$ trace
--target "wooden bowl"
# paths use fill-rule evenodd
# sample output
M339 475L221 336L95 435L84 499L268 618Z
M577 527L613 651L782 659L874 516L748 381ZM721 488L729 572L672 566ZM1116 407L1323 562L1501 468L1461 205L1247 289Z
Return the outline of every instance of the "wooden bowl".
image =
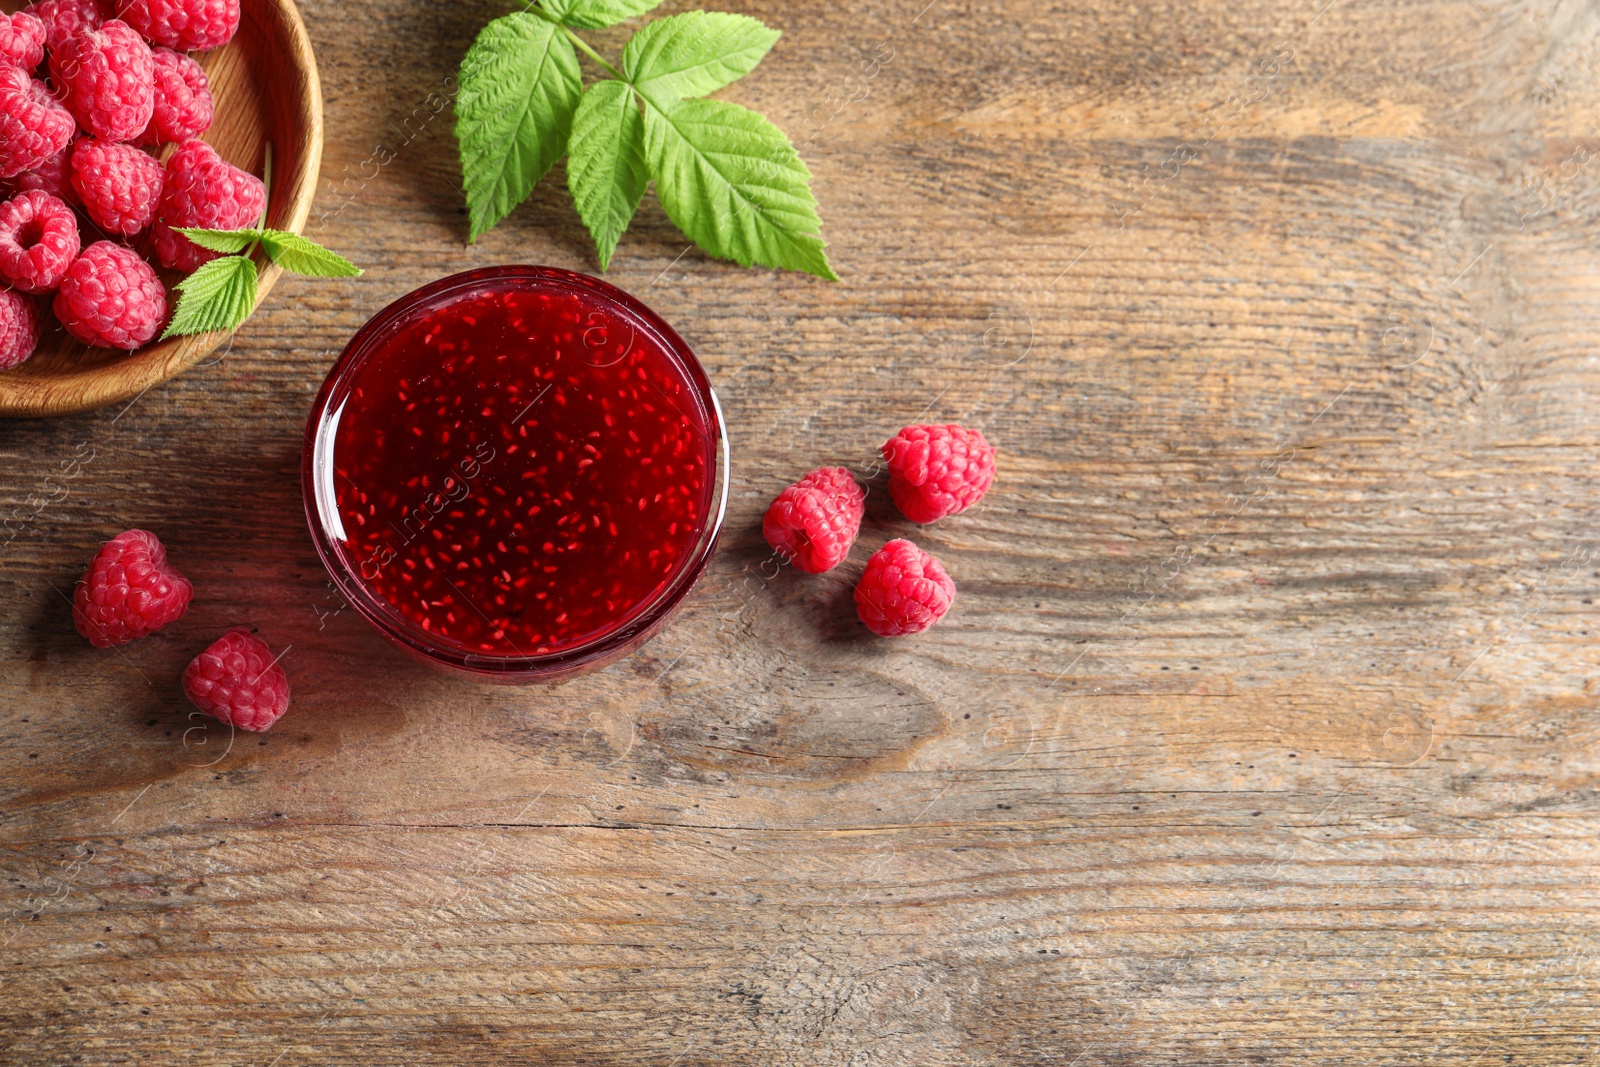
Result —
M243 0L241 26L233 41L221 48L193 55L207 72L216 104L215 123L203 137L228 161L260 176L271 144L272 172L267 225L299 233L309 217L318 177L323 141L321 90L311 43L293 0ZM0 417L42 417L74 414L129 400L205 358L227 338L224 332L154 341L133 353L88 347L72 339L51 318L37 353L21 366L0 372ZM261 258L258 306L278 279L282 269ZM171 305L177 301L172 286L182 274L163 271ZM8 0L0 5L7 12L21 9L24 4ZM100 239L86 228L84 244Z

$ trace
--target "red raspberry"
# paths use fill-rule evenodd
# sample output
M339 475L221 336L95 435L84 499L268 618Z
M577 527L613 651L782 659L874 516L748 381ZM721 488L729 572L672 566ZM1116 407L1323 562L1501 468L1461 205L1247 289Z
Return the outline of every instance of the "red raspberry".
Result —
M197 62L188 56L159 46L154 50L155 94L152 121L138 140L142 145L157 145L169 142L181 142L197 137L211 126L214 114L214 103L206 74Z
M854 593L858 616L871 631L881 636L890 637L926 631L946 614L955 596L955 585L938 560L903 538L889 542L870 558Z
M7 369L25 362L36 350L43 329L43 314L36 299L11 290L0 290L0 369Z
M864 512L864 493L845 467L815 469L781 492L766 512L763 522L763 534L772 548L807 574L820 574L839 564L847 555L859 531Z
M106 18L98 0L38 0L24 9L24 13L33 15L44 23L46 30L46 46L53 52L59 49L68 39L84 29L98 29Z
M889 491L894 501L906 517L917 523L929 523L964 510L979 501L994 482L996 452L980 432L954 424L942 425L916 425L906 427L881 447L890 472Z
M86 248L64 276L54 301L54 314L71 335L90 345L133 351L154 336L166 319L167 303L164 289L153 269L132 250L108 241L100 241Z
M239 729L256 732L268 730L288 709L290 695L286 674L265 642L243 627L234 627L192 660L183 673L182 683L185 694L203 712Z
M261 180L223 160L209 144L193 139L180 146L168 160L165 185L153 233L154 250L162 266L188 272L217 257L217 253L203 250L173 228L180 227L232 229L254 226L261 217L267 193Z
M153 220L160 198L164 177L163 167L147 153L131 145L111 143L86 138L79 141L71 160L72 184L80 195L90 218L110 235L131 237L143 231Z
M194 592L191 582L167 563L165 548L154 534L136 529L124 532L101 547L75 590L73 616L78 631L98 648L120 646L146 636L179 619L187 611Z
M240 23L240 0L115 0L116 13L152 42L179 50L206 50L226 44L234 35Z
M51 53L49 66L52 82L62 93L68 108L84 130L108 141L129 141L141 134L152 119L154 98L154 61L149 45L128 25L113 18L97 29L86 29L69 38Z
M35 16L24 12L18 12L9 16L0 15L0 58L31 72L37 68L43 60L46 35L46 25Z
M39 166L64 148L73 136L75 125L72 116L43 84L18 67L0 63L0 178L10 178Z
M39 190L49 193L71 205L82 206L76 191L72 186L70 160L76 144L70 144L34 168L15 177L10 183L15 191Z
M55 290L80 251L80 240L76 218L70 208L58 198L41 191L25 191L0 206L0 279L21 292L35 294Z

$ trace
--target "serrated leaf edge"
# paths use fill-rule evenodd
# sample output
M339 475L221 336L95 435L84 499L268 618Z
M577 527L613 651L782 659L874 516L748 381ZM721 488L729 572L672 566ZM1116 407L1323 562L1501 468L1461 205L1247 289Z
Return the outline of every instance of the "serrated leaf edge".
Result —
M259 270L252 259L242 256L222 256L203 265L174 286L181 294L168 326L161 336L163 340L173 337L234 330L244 323L254 311L259 291ZM223 315L204 306L232 287L237 279L246 275L237 267L213 285L206 273L215 264L231 264L231 261L242 261L250 266L248 292L235 294L243 299L243 311ZM195 320L193 324L182 323L186 315ZM220 268L213 273L224 275Z
M649 29L671 23L685 25L696 16L723 15L736 20L752 23L771 34L771 39L748 71L732 80L736 81L753 71L782 37L782 31L769 26L752 16L728 12L712 12L695 10L673 14L652 22L631 37L624 47L623 66L628 81L645 100L667 105L680 99L698 99L729 85L732 81L691 96L682 96L674 94L651 94L648 83L668 76L678 78L691 71L709 67L716 63L725 63L728 57L725 55L651 79L639 79L637 70L629 62L629 46Z
M617 25L630 18L639 17L650 12L661 4L664 0L654 0L641 10L611 21L594 21L576 17L577 11L583 7L585 0L573 0L571 9L563 14L551 13L564 25L585 29L599 29Z
M182 234L197 245L207 250L224 254L238 254L255 242L259 240L266 231L259 228L248 228L229 230L189 227L174 227L175 232Z
M469 218L469 244L476 243L477 239L500 223L526 199L536 185L565 153L566 144L564 139L559 149L551 154L549 164L540 170L536 159L527 193L507 206L505 211L491 218L498 209L486 203L487 216L468 197ZM556 41L570 54L574 68L578 65L577 54L572 45L561 33L560 23L539 9L508 14L487 24L469 48L468 58L486 32L498 22L531 18L551 28L551 44L544 49L539 68L534 74L530 84L537 86L545 76L546 66L551 62ZM457 93L457 135L463 172L463 185L472 184L467 179L468 151L460 136L461 106L466 93L464 85ZM515 153L509 152L501 159L498 176L491 181L491 188L512 188L506 177L506 165ZM525 128L533 108L533 97L531 93L523 103L522 111L514 127L517 132ZM487 148L472 153L474 158L481 158L491 149ZM566 134L570 136L571 114L565 120Z
M323 278L359 277L364 271L342 255L299 234L267 228L261 233L261 244L271 261L288 272L304 277ZM332 270L307 271L294 268L285 263L283 257L290 252L312 257L310 249L324 254L333 261ZM288 248L279 247L285 241L292 246ZM296 243L304 247L291 247Z
M693 153L700 160L723 180L739 203L765 220L780 237L799 253L802 261L811 259L814 251L820 270L805 266L799 269L829 281L837 281L838 277L827 258L825 241L820 235L820 214L818 231L814 233L793 230L774 221L755 203L749 200L709 157L686 137L677 123L671 123L677 135ZM788 149L804 176L806 188L810 194L811 173L785 133L770 120L751 109L724 101L728 105L750 113L765 121L781 134ZM746 268L760 261L752 257L749 263L743 262L736 255L706 247L691 236L695 244L714 257L731 260ZM653 108L666 122L673 122L670 111L657 105L647 97L643 97L648 108ZM647 154L647 164L659 189L661 178L655 167L655 160ZM817 243L815 250L796 238L813 237ZM776 269L794 269L775 264L761 264ZM812 193L811 198L814 206L815 198Z
M568 184L576 209L594 241L601 272L606 271L623 234L627 232L642 200L650 179L650 168L643 142L642 115L639 128L640 140L636 147L644 178L632 203L631 209L608 248L602 244L601 238L584 214L578 195L571 187L574 172L570 162L570 140L569 151ZM586 98L600 85L609 83L622 86L625 93L625 107L630 108L638 115L638 97L629 84L615 79L601 79L585 89ZM619 150L612 169L603 208L608 215L610 211L609 192L618 186L622 156ZM572 132L577 133L576 112Z

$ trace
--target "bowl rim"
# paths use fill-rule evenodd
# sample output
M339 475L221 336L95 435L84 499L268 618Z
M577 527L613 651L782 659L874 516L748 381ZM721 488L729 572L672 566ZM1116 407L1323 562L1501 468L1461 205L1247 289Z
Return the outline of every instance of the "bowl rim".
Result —
M0 418L49 418L81 414L133 399L207 358L231 336L231 330L158 340L119 358L45 377L20 377L9 380L0 371ZM282 213L268 220L271 226L299 234L309 220L318 183L325 136L321 85L313 44L294 0L244 0L251 18L279 24L288 46L282 50L301 75L297 91L292 91L291 124L302 131L304 147L293 170L279 168L273 179L272 197L280 203ZM255 306L259 309L284 271L259 251L256 255L259 276ZM280 161L286 153L273 153Z
M599 278L558 267L512 264L467 270L443 277L398 297L369 319L352 337L331 366L309 411L302 446L301 479L302 503L314 547L323 566L342 597L373 627L401 650L424 662L482 679L521 683L557 680L610 663L649 639L676 613L703 574L717 546L725 522L731 482L731 458L724 414L709 376L694 350L661 316L631 294ZM708 457L713 469L706 508L697 538L664 588L625 622L578 646L544 654L506 656L471 653L434 641L431 634L399 618L389 601L373 593L349 565L328 531L318 487L319 476L332 457L324 455L331 402L365 365L374 350L405 317L436 305L450 295L506 280L531 284L535 288L552 285L581 289L612 303L657 335L674 356L702 406L709 425Z

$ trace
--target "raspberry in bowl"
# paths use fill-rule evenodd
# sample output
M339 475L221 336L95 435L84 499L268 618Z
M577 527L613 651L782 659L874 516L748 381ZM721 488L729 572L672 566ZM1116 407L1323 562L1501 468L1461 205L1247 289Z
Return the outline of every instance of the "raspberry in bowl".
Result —
M138 329L123 325L131 346L106 344L106 331L56 329L53 295L61 270L32 264L23 283L38 291L42 328L31 349L8 345L0 372L0 419L53 417L129 403L156 385L201 362L231 335L225 330L167 335L154 316L177 305L176 286L201 258L173 227L229 228L257 224L301 234L310 219L323 140L322 95L311 41L293 0L35 0L23 11L0 17L0 201L15 202L19 193L41 191L61 202L60 209L15 211L9 230L13 254L47 251L50 258L63 255L56 219L77 220L70 248L90 248L102 237L132 248L155 268L167 294L161 304L141 298ZM126 319L114 298L122 285L145 281L120 267L80 293L76 311L80 318ZM255 307L261 307L283 271L259 250ZM271 172L270 197L264 197L260 179Z
M363 326L334 364L311 411L303 460L303 497L316 549L345 599L395 645L428 663L488 680L520 683L559 679L610 663L648 639L674 614L708 563L720 532L729 479L726 439L715 392L695 355L672 328L633 297L597 279L556 268L509 266L455 274L402 297Z

